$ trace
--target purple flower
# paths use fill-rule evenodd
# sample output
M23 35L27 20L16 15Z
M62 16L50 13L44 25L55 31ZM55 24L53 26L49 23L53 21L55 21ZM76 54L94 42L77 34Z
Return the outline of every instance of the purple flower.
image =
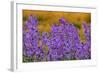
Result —
M42 36L39 32L37 27L38 25L38 21L36 17L31 15L30 15L28 20L26 22L23 28L23 55L29 57L31 57L36 56L35 60L42 61L44 60L49 61L66 60L77 60L90 59L91 57L91 39L90 30L90 26L89 26L84 22L82 25L82 27L84 31L84 35L86 38L86 40L84 44L82 41L81 39L80 41L80 37L78 33L78 29L73 25L75 24L71 24L67 22L64 18L61 18L59 19L60 25L55 25L51 26L51 32L42 32ZM41 43L41 44L39 43L40 41Z
M25 52L25 56L26 55L29 57L31 57L34 53L31 49L27 49Z
M38 21L36 17L31 15L29 17L29 21L33 26L37 26L38 25Z
M68 23L64 18L60 18L59 21L60 23L64 25L68 24Z
M83 22L82 26L84 30L84 34L85 34L87 40L91 40L91 38L90 27L85 23L87 22Z

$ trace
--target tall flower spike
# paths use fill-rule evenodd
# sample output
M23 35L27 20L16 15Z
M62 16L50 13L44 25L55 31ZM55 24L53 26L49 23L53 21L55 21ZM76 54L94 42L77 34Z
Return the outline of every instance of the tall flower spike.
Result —
M82 27L84 29L84 33L86 37L87 40L90 40L91 37L90 28L86 23L87 22L83 22Z
M36 17L31 15L30 14L29 19L30 23L34 26L37 26L38 25L38 21Z
M66 20L64 18L60 18L59 21L61 24L65 25L66 24Z

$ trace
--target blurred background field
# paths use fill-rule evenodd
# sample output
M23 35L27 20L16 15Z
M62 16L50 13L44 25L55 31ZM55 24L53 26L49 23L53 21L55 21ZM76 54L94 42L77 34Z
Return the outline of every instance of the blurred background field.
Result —
M59 18L63 18L67 20L65 21L67 21L72 24L74 24L80 31L79 30L80 39L81 37L82 41L85 41L85 36L84 38L83 30L81 25L83 24L81 23L85 21L89 26L91 23L91 14L90 13L80 12L64 12L50 11L46 11L32 10L23 10L23 26L26 20L27 22L29 15L33 15L33 16L37 17L38 21L38 30L40 33L45 32L50 32L52 24L53 25L54 24L59 25L60 23L59 22Z

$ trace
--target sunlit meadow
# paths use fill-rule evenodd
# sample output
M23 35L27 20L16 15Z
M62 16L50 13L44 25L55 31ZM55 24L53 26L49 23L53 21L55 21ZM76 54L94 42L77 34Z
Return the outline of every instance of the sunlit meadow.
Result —
M82 60L91 59L91 15L90 13L78 12L66 12L48 11L30 10L23 10L23 62L38 62L49 61L53 61L76 60Z

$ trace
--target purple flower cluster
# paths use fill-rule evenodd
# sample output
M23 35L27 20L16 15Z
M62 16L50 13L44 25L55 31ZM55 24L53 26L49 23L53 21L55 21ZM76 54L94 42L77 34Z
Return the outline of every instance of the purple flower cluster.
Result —
M90 26L88 26L85 22L82 24L82 28L84 32L85 38L86 36L86 41L84 42L82 42L82 39L81 41L78 33L78 28L77 28L72 24L69 23L64 19L63 18L59 19L59 21L60 25L55 25L51 26L51 32L43 32L41 36L40 34L37 27L38 26L38 22L37 18L32 16L33 15L30 15L28 20L26 22L23 28L23 55L29 57L33 57L34 60L45 61L50 61L67 60L77 60L90 59L91 57L91 39ZM35 55L35 59L34 57Z
M38 58L43 58L43 55L42 46L38 46L38 43L40 39L40 35L37 28L38 22L36 17L33 17L32 14L26 22L23 29L23 53L24 55L29 57L34 55Z

